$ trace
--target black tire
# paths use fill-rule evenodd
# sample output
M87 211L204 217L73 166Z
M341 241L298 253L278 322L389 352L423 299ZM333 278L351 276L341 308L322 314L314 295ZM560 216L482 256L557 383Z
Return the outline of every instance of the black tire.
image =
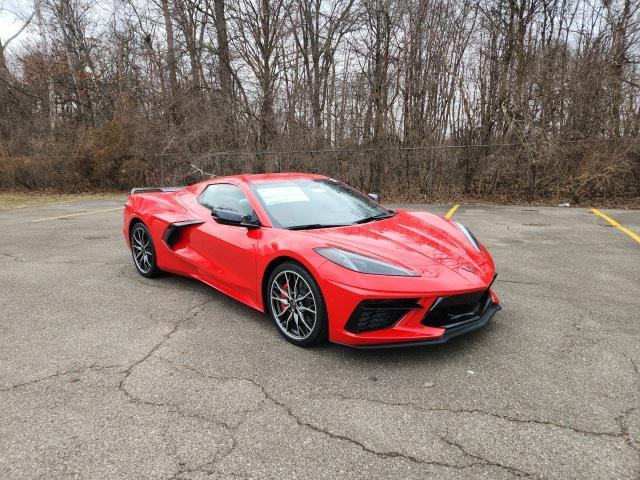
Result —
M268 313L274 322L279 333L289 342L299 347L309 347L325 342L328 337L328 322L325 302L321 290L312 275L298 263L290 262L285 262L276 267L269 277L265 294L265 301ZM282 281L287 278L291 279L291 285L286 288ZM313 326L310 325L311 319L311 310L316 311ZM276 300L272 299L272 291L278 292ZM278 285L273 285L277 279ZM296 284L296 275L299 276ZM287 303L293 298L291 304ZM305 280L301 284L300 279ZM290 290L287 294L287 288ZM285 317L289 318L288 322Z
M133 262L137 270L143 277L151 278L159 276L162 272L157 266L156 259L156 252L152 237L150 232L144 223L138 221L131 230L130 239Z

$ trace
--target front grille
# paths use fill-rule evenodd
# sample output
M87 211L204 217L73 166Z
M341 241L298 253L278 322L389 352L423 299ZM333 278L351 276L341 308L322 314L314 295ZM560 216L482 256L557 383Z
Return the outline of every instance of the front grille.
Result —
M396 323L409 311L416 308L421 308L418 303L418 299L413 298L411 299L395 299L373 300L364 300L355 309L345 326L346 330L352 333L361 333L367 331L377 330L391 327Z
M440 297L429 310L421 322L425 326L444 328L451 328L478 318L484 311L490 302L489 289L482 291L444 297Z

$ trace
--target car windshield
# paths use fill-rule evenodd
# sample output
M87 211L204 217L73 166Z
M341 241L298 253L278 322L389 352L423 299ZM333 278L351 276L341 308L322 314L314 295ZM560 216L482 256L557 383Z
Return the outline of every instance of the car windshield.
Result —
M351 188L334 180L326 179L305 179L301 180L279 181L251 185L254 191L273 223L277 227L292 229L308 229L357 224L389 217L394 213L381 207L374 201Z

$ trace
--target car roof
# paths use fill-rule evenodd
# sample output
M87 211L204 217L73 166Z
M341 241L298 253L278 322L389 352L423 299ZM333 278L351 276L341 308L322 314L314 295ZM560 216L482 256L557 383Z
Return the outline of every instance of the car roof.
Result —
M215 177L207 182L215 181L215 183L233 180L248 184L264 183L291 180L318 179L327 179L328 177L322 175L294 172L289 172L285 173L276 173L254 174L248 174L236 175L221 177Z

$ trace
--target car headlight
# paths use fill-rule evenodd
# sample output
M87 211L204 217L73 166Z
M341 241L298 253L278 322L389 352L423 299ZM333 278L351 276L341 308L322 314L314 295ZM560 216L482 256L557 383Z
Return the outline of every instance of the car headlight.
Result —
M322 247L313 249L315 252L332 262L350 270L361 273L378 275L401 276L419 276L419 274L385 261L362 255L349 251L334 247Z
M462 224L456 221L454 221L455 224L461 231L472 245L479 251L481 251L479 242L477 240L470 230Z

